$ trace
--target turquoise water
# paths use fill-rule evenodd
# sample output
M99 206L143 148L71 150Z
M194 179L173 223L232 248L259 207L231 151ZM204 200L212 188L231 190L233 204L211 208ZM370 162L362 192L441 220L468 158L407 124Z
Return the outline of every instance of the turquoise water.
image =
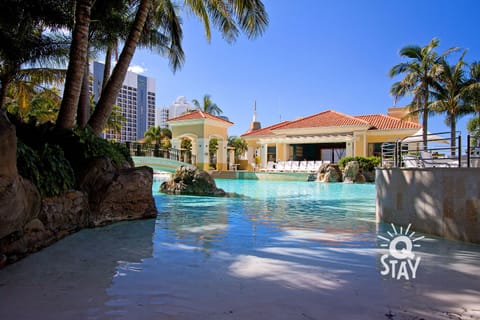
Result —
M311 182L276 182L245 180L218 180L217 185L229 192L240 194L238 198L221 198L165 195L158 192L160 182L154 182L153 191L159 214L156 219L117 223L101 228L82 230L0 271L0 314L2 319L174 319L179 320L214 319L252 319L257 320L302 319L480 319L480 246L428 236L414 252L421 258L416 279L398 280L382 274L381 258L386 252L377 236L387 236L390 226L375 223L375 185L327 184Z
M375 222L375 186L371 184L360 185L346 184L324 184L318 183L245 180L217 180L217 186L228 192L234 192L243 196L242 198L223 198L167 195L155 194L157 207L162 214L158 217L157 226L166 231L163 237L176 237L180 243L202 247L206 252L217 249L226 250L254 250L260 246L275 245L279 236L292 235L300 237L315 233L318 241L327 241L329 245L335 241L341 241L342 245L359 245L367 242L372 243L376 242L375 234L377 226ZM325 233L322 238L318 232ZM153 190L158 190L157 183Z

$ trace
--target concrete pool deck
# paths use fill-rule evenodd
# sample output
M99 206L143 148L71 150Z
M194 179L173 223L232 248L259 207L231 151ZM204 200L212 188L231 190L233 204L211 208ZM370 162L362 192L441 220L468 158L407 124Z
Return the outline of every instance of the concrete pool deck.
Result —
M438 246L438 239L428 239L418 253L422 258L421 272L412 281L398 281L379 275L381 250L348 242L353 236L348 232L337 234L290 229L277 239L275 246L260 247L250 254L237 254L221 250L212 251L207 255L196 247L178 243L167 243L155 238L156 221L144 220L117 224L97 229L84 230L67 238L0 271L0 313L2 319L245 319L474 319L480 319L480 248L457 242L450 242L435 253L427 253ZM222 228L222 225L211 225L204 228ZM291 245L305 242L305 247Z

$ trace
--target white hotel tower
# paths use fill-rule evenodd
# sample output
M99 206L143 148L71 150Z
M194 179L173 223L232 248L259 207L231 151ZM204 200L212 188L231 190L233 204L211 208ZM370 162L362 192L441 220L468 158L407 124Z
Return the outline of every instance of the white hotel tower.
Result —
M118 135L108 132L104 135L106 139L124 142L130 141L131 142L143 138L146 130L155 124L155 79L134 73L129 71L126 76L124 82L116 100L116 104L121 107L121 112L127 121L123 124L120 135ZM99 93L101 90L103 78L104 64L98 62L94 62L90 66L90 70L93 75L92 93L93 92L95 101L98 101Z

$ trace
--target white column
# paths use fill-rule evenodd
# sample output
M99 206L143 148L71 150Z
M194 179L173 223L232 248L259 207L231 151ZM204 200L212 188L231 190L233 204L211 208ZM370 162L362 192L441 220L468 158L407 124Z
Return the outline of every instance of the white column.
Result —
M261 158L261 162L260 167L262 168L266 168L267 164L268 145L269 144L262 144L261 147L261 152L260 156Z

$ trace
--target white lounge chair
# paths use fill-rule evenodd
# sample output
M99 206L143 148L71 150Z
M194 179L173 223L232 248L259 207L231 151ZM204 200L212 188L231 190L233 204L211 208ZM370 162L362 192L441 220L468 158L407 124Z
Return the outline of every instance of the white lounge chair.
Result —
M284 171L285 169L285 161L279 161L276 165L274 171Z
M261 171L274 171L275 169L275 163L273 161L269 161L267 162L267 166L266 168L262 168Z
M311 172L315 172L315 161L309 161L307 162L306 171Z
M403 156L403 161L404 167L409 168L417 168L421 166L419 162L419 161L418 157L411 155L407 155L409 156Z
M316 161L315 160L314 171L315 172L317 172L319 170L323 163L325 163L324 161L320 160Z
M306 161L300 161L298 167L297 171L302 172L306 172L307 170L307 166L308 162Z
M425 151L421 151L420 153L420 157L419 161L421 166L426 168L431 167L429 168L434 167L438 168L443 167L443 168L450 167L458 167L458 160L447 158L434 158L432 154L429 152Z
M289 161L291 160L285 162L284 171L291 171L293 161Z
M292 161L291 164L290 171L294 172L297 171L298 171L299 165L299 161Z

